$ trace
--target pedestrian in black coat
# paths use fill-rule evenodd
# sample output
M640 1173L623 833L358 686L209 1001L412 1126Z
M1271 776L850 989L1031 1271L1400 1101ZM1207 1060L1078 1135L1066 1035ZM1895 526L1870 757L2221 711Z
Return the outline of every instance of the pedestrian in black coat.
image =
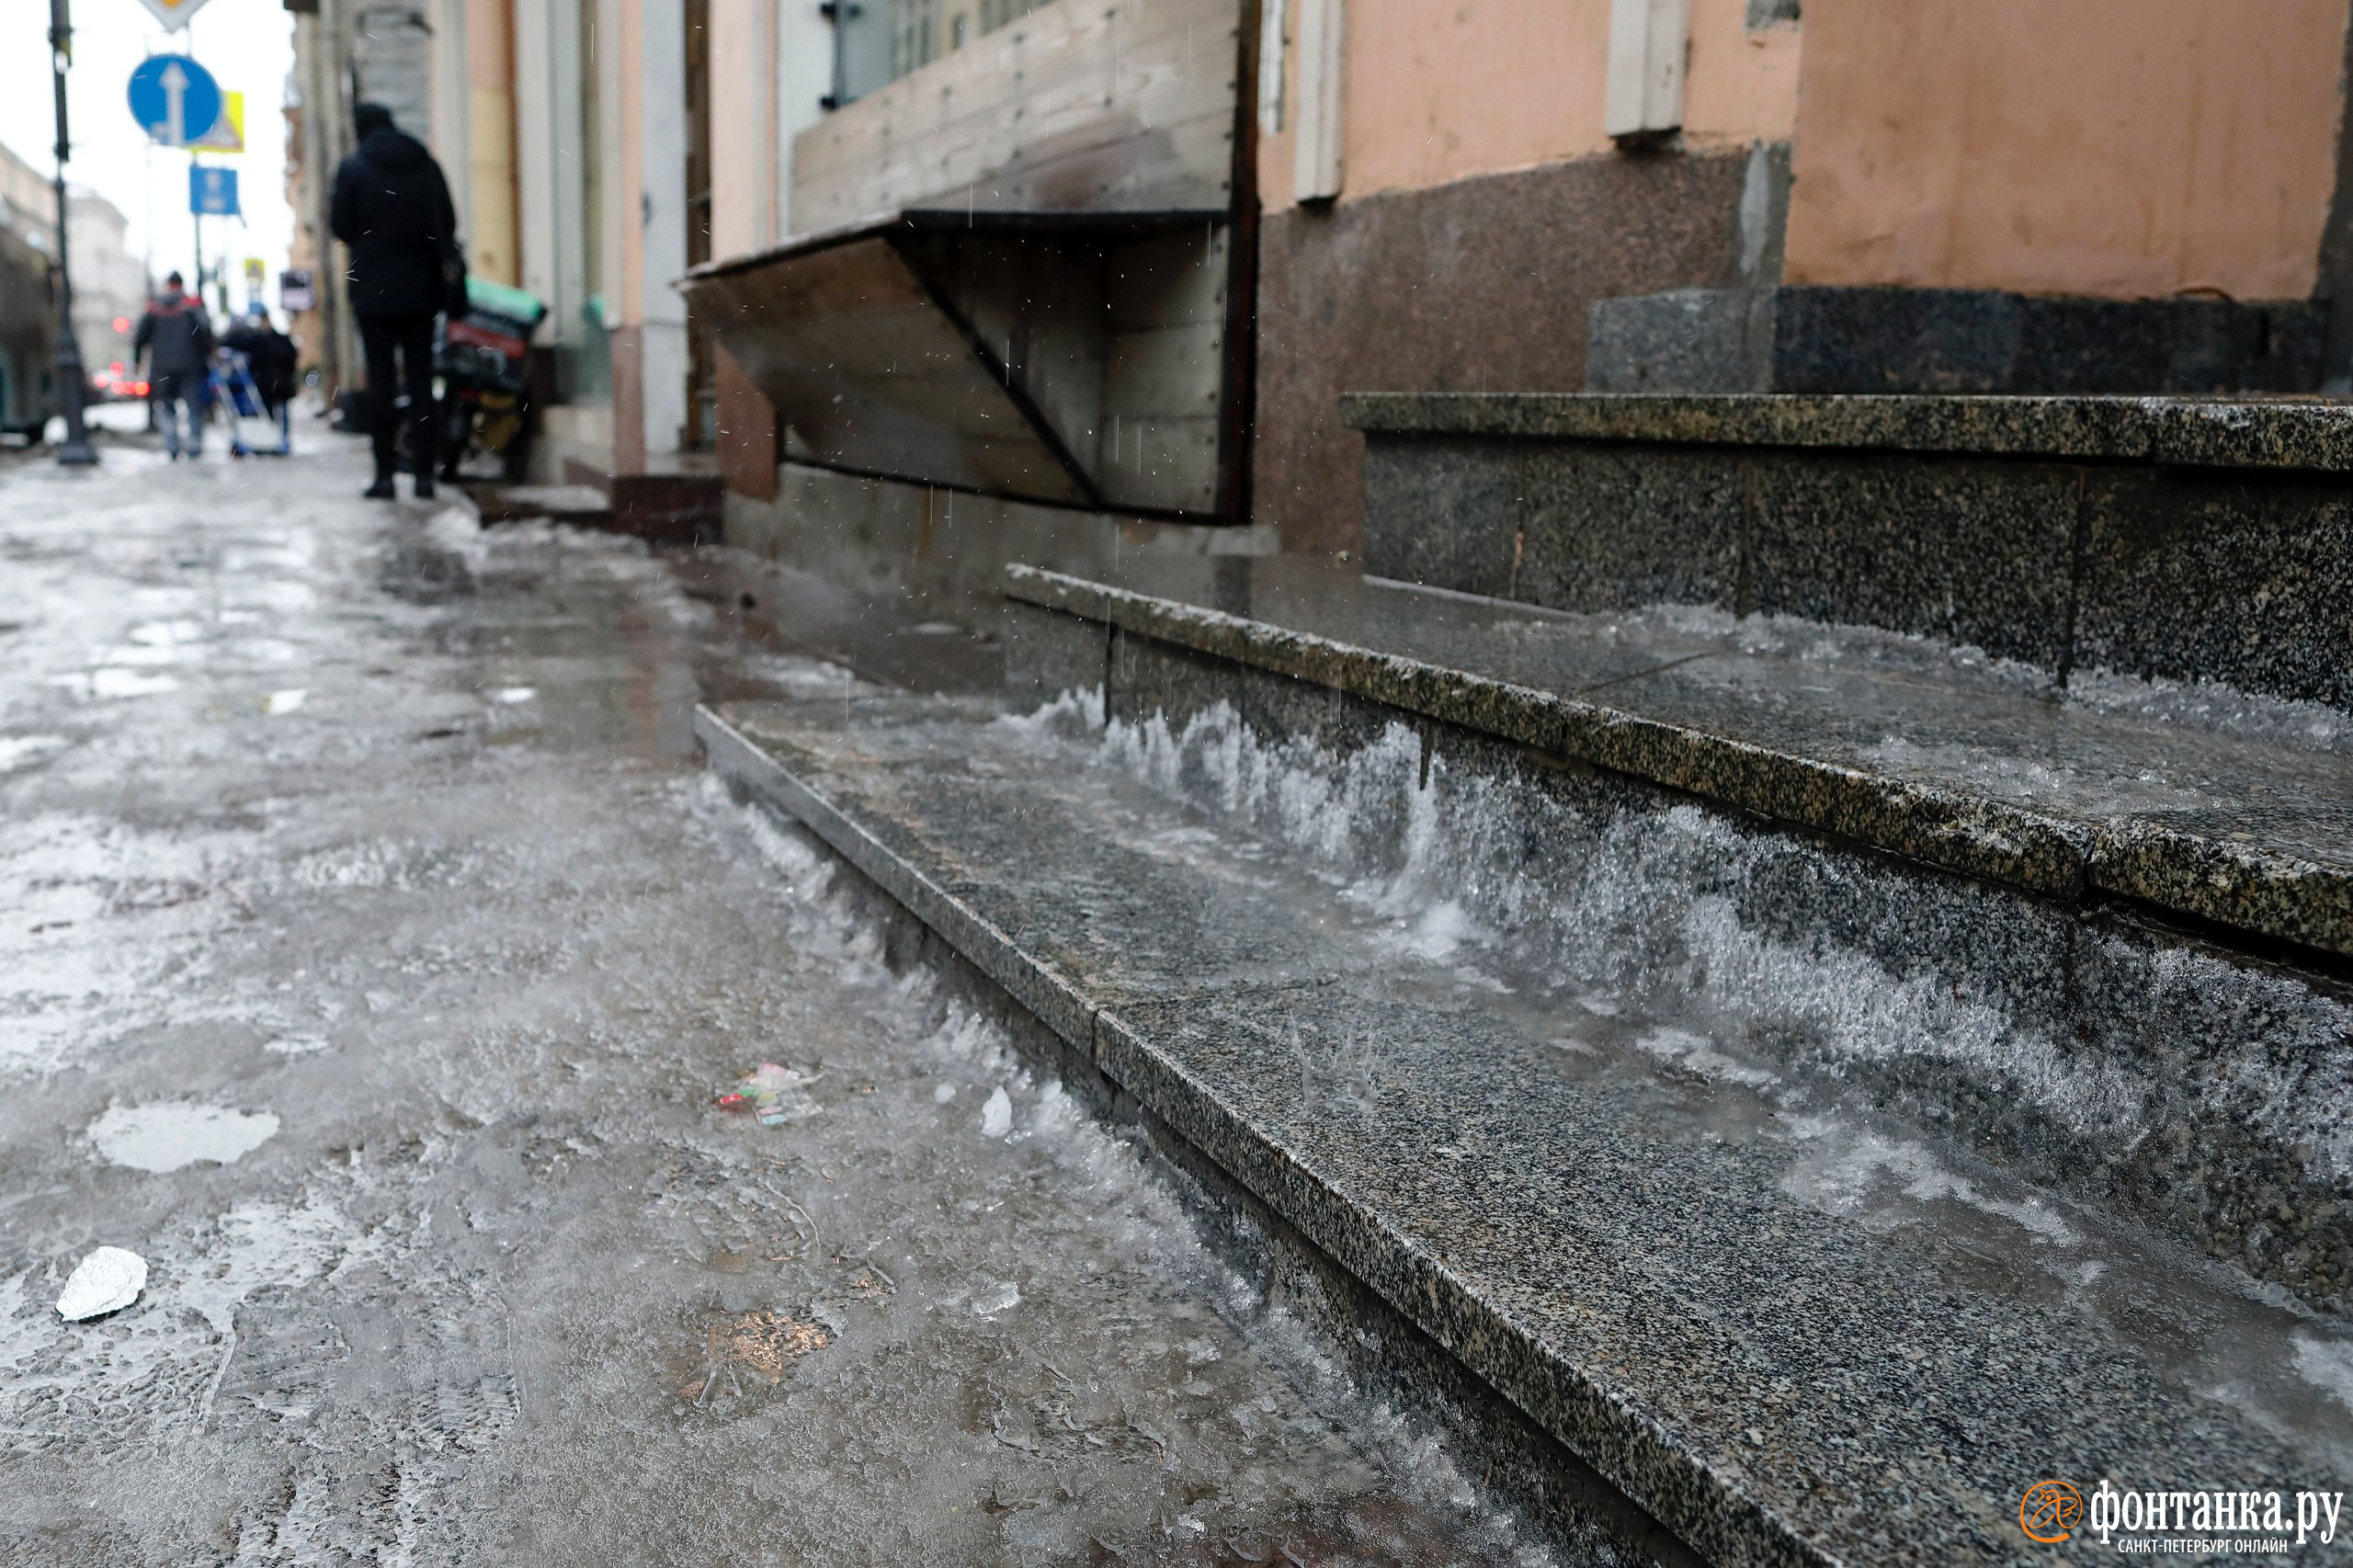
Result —
M415 494L421 498L433 495L437 426L431 390L433 320L446 306L446 263L456 255L456 219L443 172L421 142L396 129L389 109L362 102L354 108L359 147L337 170L331 211L331 231L349 250L348 298L361 334L367 364L375 469L369 497L391 498L399 430L394 399L396 351L408 392Z

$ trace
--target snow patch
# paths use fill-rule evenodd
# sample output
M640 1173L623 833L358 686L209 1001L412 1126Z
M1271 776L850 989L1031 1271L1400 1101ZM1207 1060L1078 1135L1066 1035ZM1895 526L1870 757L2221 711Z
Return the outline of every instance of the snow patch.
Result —
M63 736L38 735L0 737L0 774L44 760L61 751L69 744Z
M276 1134L280 1119L269 1111L247 1113L195 1102L173 1101L131 1107L111 1106L88 1128L88 1135L108 1162L154 1174L165 1174L203 1162L231 1165Z

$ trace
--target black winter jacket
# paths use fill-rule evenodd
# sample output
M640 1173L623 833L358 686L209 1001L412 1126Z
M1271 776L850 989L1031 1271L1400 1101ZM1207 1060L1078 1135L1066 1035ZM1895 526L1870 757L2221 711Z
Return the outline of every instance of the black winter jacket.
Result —
M456 233L456 220L443 173L424 146L412 137L390 127L374 131L338 168L331 210L331 231L350 249L349 298L355 316L363 317L432 315L444 308L443 257Z
M155 376L202 374L215 343L209 317L196 296L184 294L176 299L161 296L153 301L138 324L134 340L133 356L143 350L149 354L151 373Z

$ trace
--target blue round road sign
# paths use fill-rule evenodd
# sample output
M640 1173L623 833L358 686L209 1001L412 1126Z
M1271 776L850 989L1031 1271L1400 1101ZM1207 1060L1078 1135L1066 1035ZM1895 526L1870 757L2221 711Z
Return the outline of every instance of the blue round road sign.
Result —
M131 74L128 96L131 111L141 127L153 141L180 147L207 135L218 120L222 109L222 91L210 73L191 58L175 53L149 57Z

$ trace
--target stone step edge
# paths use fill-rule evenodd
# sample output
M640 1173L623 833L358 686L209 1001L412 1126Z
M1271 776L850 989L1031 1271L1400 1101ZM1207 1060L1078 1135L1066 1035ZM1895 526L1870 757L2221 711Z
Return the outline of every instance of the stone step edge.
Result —
M1474 1290L1372 1209L1358 1205L1260 1133L1141 1030L906 860L708 706L698 704L694 724L713 769L801 823L1165 1124L1452 1357L1709 1561L1731 1568L1830 1567L1839 1562L1775 1509L1742 1492L1737 1478L1704 1462L1665 1426L1637 1410Z
M2353 955L2353 876L2289 853L2141 823L2080 821L2032 812L1962 788L1938 788L1709 733L1584 698L1541 690L1016 562L1006 569L1008 597L1495 735L1517 744L1946 869L2074 903L2094 889L2235 931L2339 955Z
M2340 403L2111 396L1992 396L1960 394L1868 394L1430 392L1345 392L1340 400L1342 424L1370 436L1493 437L1563 441L1882 451L1917 455L2336 472L2353 471L2353 408Z

